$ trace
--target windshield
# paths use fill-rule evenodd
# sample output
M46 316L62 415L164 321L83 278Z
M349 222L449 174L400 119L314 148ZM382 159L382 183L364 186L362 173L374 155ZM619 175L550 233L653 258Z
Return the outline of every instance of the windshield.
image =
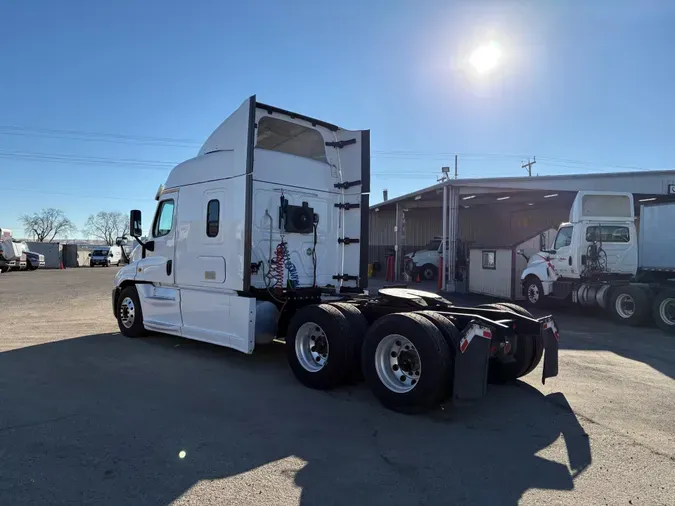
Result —
M98 249L92 251L92 256L105 256L108 254L109 250Z

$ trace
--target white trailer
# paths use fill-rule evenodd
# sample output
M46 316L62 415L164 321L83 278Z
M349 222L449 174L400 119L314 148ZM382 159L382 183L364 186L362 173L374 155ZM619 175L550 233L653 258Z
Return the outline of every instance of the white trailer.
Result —
M569 222L561 224L551 248L532 255L522 275L523 293L531 305L540 305L548 298L567 300L573 303L606 309L617 322L638 326L651 316L658 326L669 333L675 333L675 257L672 252L675 247L675 203L669 202L642 205L640 211L639 228L636 223L632 193L614 192L582 191L577 194L571 209Z
M147 240L142 240L141 211L131 211L130 230L142 248L116 275L112 292L112 306L122 335L135 338L151 330L225 346L247 353L276 339L285 341L289 365L299 381L311 388L330 389L363 376L374 394L389 408L407 412L428 409L448 394L455 400L475 399L484 395L487 381L500 382L513 380L533 370L544 356L542 379L558 375L558 334L552 316L537 319L515 304L461 309L433 293L391 288L372 296L367 293L368 212L370 171L370 131L350 131L322 121L260 103L252 96L213 132L196 156L174 168L156 195L158 205Z

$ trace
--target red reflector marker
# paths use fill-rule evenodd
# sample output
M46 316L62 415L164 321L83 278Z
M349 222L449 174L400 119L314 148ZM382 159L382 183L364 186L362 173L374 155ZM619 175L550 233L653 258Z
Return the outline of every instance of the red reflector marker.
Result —
M504 352L505 354L509 354L511 350L511 346L510 342L506 342L504 346Z
M486 330L484 329L482 333L482 336L486 338L491 339L492 335L492 334L490 330Z

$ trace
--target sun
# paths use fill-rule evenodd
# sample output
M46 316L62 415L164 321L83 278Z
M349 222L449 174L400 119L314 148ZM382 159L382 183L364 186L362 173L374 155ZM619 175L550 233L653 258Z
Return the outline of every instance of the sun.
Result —
M469 59L469 62L479 74L486 74L493 70L498 64L501 57L501 50L498 44L494 42L490 42L480 46L474 50Z

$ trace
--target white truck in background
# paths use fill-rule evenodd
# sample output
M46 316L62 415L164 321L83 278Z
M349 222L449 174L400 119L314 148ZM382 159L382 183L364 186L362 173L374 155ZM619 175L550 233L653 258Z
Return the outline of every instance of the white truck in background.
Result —
M499 303L480 307L457 307L435 294L399 288L381 289L376 296L367 292L368 212L370 169L370 131L349 131L323 121L259 103L253 95L212 133L196 156L176 166L156 195L157 207L147 240L142 240L141 211L130 213L130 234L141 245L128 264L117 272L112 291L112 308L122 335L136 337L155 331L216 344L247 353L276 339L284 341L288 363L297 380L313 389L330 389L363 377L373 393L386 407L407 413L431 408L445 396L460 401L483 397L488 382L508 382L531 372L544 359L542 380L558 375L558 333L552 316L536 319L520 306Z
M0 229L0 274L11 270L27 269L27 261L26 254L23 247L20 242L14 240L12 236L12 229Z
M571 208L569 222L561 224L551 249L541 251L530 257L526 269L522 272L523 293L530 304L536 306L541 305L546 298L563 299L585 306L595 306L607 310L616 321L630 325L639 325L651 317L660 328L675 335L675 202L642 204L640 210L639 227L636 223L632 193L615 192L581 191L577 195Z

